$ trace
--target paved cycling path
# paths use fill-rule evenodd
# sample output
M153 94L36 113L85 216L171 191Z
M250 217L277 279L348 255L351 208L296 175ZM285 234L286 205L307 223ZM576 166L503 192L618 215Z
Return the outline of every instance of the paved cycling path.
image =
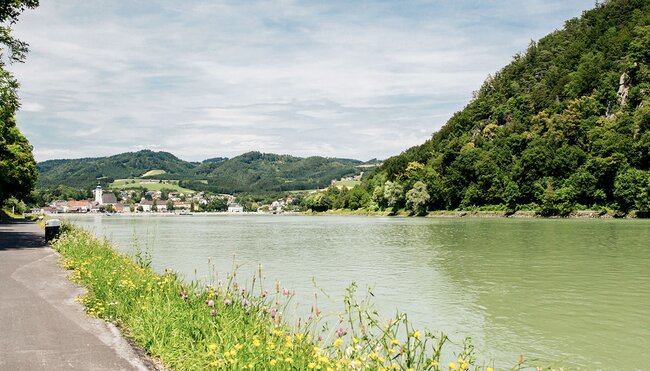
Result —
M0 370L145 370L155 368L153 364L123 338L117 328L103 321L86 316L82 305L74 300L85 290L66 279L67 274L58 264L58 254L44 243L44 232L37 224L20 220L0 223Z

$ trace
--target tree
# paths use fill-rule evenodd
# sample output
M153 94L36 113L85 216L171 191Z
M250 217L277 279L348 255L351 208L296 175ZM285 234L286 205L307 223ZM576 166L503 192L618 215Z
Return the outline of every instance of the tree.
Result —
M158 200L154 199L151 207L151 211L155 212L158 211L157 202L157 201Z
M650 193L650 176L641 170L631 168L624 171L619 172L615 179L614 194L619 204L619 208L623 211L627 211L633 208L636 208L640 210L648 210L648 196Z
M414 185L413 188L406 193L406 205L414 214L418 215L426 213L427 208L426 206L430 199L429 192L428 194L426 184L421 181L417 181Z
M32 147L16 126L15 119L15 114L20 105L18 97L16 92L19 86L13 75L4 69L6 59L11 63L24 61L28 49L27 44L13 37L10 26L16 22L19 15L27 8L34 8L39 5L37 0L16 0L12 1L4 1L0 6L0 64L0 206L10 197L23 198L28 196L37 178L35 163L32 153Z
M370 200L369 194L361 187L357 185L351 190L349 197L349 208L352 210L358 210L356 209L367 207Z
M395 211L398 209L403 199L403 188L401 184L397 182L386 181L384 188L384 196L387 200L387 204Z
M168 211L173 211L174 209L174 202L172 200L168 200L166 206Z

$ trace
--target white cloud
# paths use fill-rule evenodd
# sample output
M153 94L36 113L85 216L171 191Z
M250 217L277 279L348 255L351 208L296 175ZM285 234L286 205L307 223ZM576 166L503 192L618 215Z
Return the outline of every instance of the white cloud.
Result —
M321 155L364 159L390 156L425 140L465 103L488 75L507 63L515 52L525 49L527 42L560 27L564 20L591 6L593 1L566 2L562 1L476 2L309 2L287 1L265 2L197 2L179 5L161 1L154 2L98 1L43 2L37 10L25 13L16 27L17 35L32 45L27 64L11 66L22 84L23 109L19 114L19 124L34 146L37 159L107 155L142 148L166 150L191 161L218 156L232 156L251 150L304 155Z

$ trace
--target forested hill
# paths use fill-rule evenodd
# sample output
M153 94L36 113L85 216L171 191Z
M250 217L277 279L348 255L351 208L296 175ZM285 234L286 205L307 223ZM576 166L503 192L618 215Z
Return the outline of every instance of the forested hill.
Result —
M275 191L299 190L319 188L328 186L331 180L350 175L355 175L362 171L358 167L362 162L357 160L314 156L305 158L256 152L249 152L227 160L221 158L206 160L191 171L187 179L207 179L207 183L186 181L181 183L187 187L221 193Z
M37 168L39 174L37 188L49 188L61 185L77 188L93 188L98 182L109 183L116 179L121 179L139 177L151 170L162 170L172 177L185 173L197 166L197 164L184 161L167 152L154 152L150 150L124 153L108 157L56 160L50 160L38 163Z
M515 56L513 61L493 76L489 76L471 102L453 117L426 142L389 159L371 176L367 185L375 200L396 204L406 203L406 193L416 185L419 193L426 187L427 194L422 194L428 210L499 206L510 209L540 209L547 213L565 213L577 208L607 207L618 210L650 209L650 0L610 0L598 5L578 18L567 21L564 27L529 45L525 53Z
M226 193L245 192L263 192L313 188L327 186L331 180L344 176L358 174L361 170L358 166L364 164L357 160L319 157L315 156L305 158L283 155L249 152L233 158L214 158L200 162L186 162L167 152L155 152L147 150L137 152L122 153L115 156L66 160L49 160L37 164L39 175L37 189L44 190L64 186L86 190L93 188L99 181L106 186L117 179L122 179L143 177L158 179L169 179L180 180L181 185L192 189Z

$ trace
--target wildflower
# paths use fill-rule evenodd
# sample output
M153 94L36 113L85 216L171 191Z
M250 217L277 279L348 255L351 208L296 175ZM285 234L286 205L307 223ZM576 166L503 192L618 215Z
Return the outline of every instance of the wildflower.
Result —
M399 346L400 344L400 343L397 339L393 339L392 341L391 339L390 345L393 346Z
M358 344L359 343L359 339L355 337L353 337L352 340L354 344Z
M214 309L210 310L210 314L214 316L215 316L217 312L215 311L217 310Z
M433 360L431 360L430 365L432 367L437 367L439 365L437 361ZM490 370L485 370L488 371Z
M253 342L253 346L258 347L261 345L260 341L258 339L254 339Z
M379 357L379 355L375 352L374 352L370 354L370 358L374 360L378 359Z
M206 303L209 307L213 307L214 306L214 302L213 300L208 300Z
M232 303L231 299L225 299L224 301L224 305L228 306L229 305Z
M421 335L420 331L417 331L417 330L413 333L413 337L416 339L420 339Z
M490 367L488 367L487 366L486 371L494 371L494 368Z
M208 349L212 350L212 351L216 350L218 346L216 345L218 344L212 343L208 345Z
M313 352L315 353L319 353L321 350L322 349L316 346L313 348Z
M241 350L243 347L244 346L240 344L236 344L235 347L236 350Z
M243 298L245 299L242 299L241 303L243 307L247 307L250 303L247 299Z
M388 352L392 354L396 353L396 350L391 348L387 350L389 351Z
M270 314L273 319L275 319L277 312L275 307L273 307L272 309L271 307Z
M341 326L337 331L337 336L340 337L341 337L347 334L347 329L344 330Z
M289 296L290 292L288 288L283 288L283 295L285 296Z
M188 299L188 295L187 291L183 291L179 294L180 296L183 300L187 300Z
M343 340L339 338L338 339L337 338L333 344L334 347L336 348L340 348L340 347L343 342Z
M293 359L290 357L288 357L284 359L284 362L292 364L290 363L293 363Z
M448 368L451 370L457 370L458 368L458 367L455 363L451 362L448 364Z
M262 294L262 298L264 298L268 296L268 290L264 290Z
M311 362L308 364L308 368L310 369L314 369L316 367L316 363L315 362Z
M273 367L277 362L277 360L274 359L269 362Z

